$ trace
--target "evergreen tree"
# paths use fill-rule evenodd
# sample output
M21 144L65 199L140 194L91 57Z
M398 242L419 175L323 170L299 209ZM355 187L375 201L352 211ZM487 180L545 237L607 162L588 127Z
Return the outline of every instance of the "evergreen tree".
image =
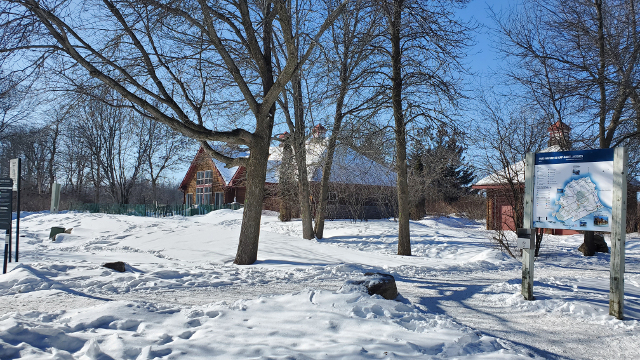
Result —
M472 170L465 162L463 154L466 148L460 144L461 133L455 130L451 130L441 126L434 133L427 129L423 129L418 132L409 154L409 165L411 170L412 200L412 218L421 218L426 212L426 203L444 202L448 204L458 201L461 197L472 193L471 185L475 178Z

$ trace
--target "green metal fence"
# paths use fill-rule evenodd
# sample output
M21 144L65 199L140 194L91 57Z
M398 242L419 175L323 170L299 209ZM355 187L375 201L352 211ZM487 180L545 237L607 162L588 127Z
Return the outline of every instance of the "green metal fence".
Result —
M69 205L69 211L75 211L95 213L115 214L137 216L155 217L180 216L184 216L203 215L216 210L223 209L231 209L236 210L243 206L238 203L225 204L218 206L212 204L206 205L200 205L188 207L185 205L173 205L117 204L78 203Z

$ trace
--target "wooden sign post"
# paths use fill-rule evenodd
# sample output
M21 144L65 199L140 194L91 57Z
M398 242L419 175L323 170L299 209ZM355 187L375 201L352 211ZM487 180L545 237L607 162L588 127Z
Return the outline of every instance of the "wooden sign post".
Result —
M613 191L613 199L611 233L610 281L609 314L623 320L624 290L625 254L626 225L627 191L628 153L626 148L615 148L614 156Z
M524 210L523 226L527 229L531 229L530 235L535 237L535 232L533 228L533 207L534 185L534 171L535 153L527 153L525 159L525 189L523 202ZM534 300L533 292L534 262L535 248L522 249L522 294L525 300Z

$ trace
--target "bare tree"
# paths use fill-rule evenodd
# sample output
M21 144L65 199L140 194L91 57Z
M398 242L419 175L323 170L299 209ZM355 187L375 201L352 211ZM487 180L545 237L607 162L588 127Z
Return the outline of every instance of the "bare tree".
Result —
M640 36L638 22L639 15L637 0L584 0L576 1L560 0L548 1L528 0L525 5L503 16L494 15L504 42L501 49L513 62L511 77L539 96L541 102L556 108L552 110L560 117L563 110L573 116L575 128L580 125L584 133L585 147L592 147L596 141L600 148L616 147L639 134L637 126L626 127L627 122L636 123L639 109L636 101L640 88L640 80L637 67L640 60Z
M146 119L142 120L142 128L148 137L148 142L147 149L145 153L145 170L148 175L151 182L152 190L152 199L154 202L158 201L158 187L159 181L163 178L165 173L174 169L179 165L187 161L187 157L192 154L188 151L190 144L189 139L160 123Z
M21 85L19 80L13 74L5 74L0 71L0 140L2 139L4 134L8 127L15 124L19 121L25 119L30 112L30 104L25 104L25 88Z
M374 61L370 61L375 50L371 44L377 33L380 17L366 1L354 1L349 7L338 19L327 34L327 46L324 51L326 68L332 76L328 77L329 98L334 104L333 124L327 146L326 155L324 159L318 204L316 210L315 236L322 239L329 198L329 186L333 161L338 140L341 134L343 121L355 116L367 118L379 110L380 90L372 87L376 67ZM330 10L333 3L327 1Z
M90 173L90 152L83 146L79 146L82 142L81 132L77 125L78 112L77 108L72 116L71 121L63 122L61 129L62 134L59 145L60 149L60 179L63 183L66 194L72 201L79 201L89 194L88 189L91 176Z
M494 214L490 214L487 220L489 226L497 229L494 239L500 247L515 258L515 244L507 237L502 229L504 223L509 224L514 227L508 230L514 231L523 226L523 205L525 172L524 159L526 154L530 152L539 152L545 148L547 136L546 130L550 123L544 112L534 112L531 108L512 102L513 96L507 96L503 99L480 95L478 106L481 110L481 114L486 120L486 125L475 127L471 139L480 151L475 157L475 167L490 177L486 178L487 185L495 186L495 191L490 192L497 197L492 199L493 195L487 194L488 202L505 201L508 205L512 212L500 214L505 217L500 224L495 224ZM536 257L539 251L543 235L540 231L537 235L536 250Z
M51 127L46 124L39 124L21 124L9 126L5 132L4 140L0 143L1 163L8 164L10 159L19 157L23 159L22 171L23 175L23 189L38 194L43 194L48 193L49 179L49 163L52 159L50 152L52 144L53 133Z
M640 28L638 24L640 13L637 0L584 0L576 1L560 0L548 1L530 0L524 5L504 16L494 15L503 39L502 51L513 61L513 70L509 74L517 83L523 85L528 94L533 94L539 106L555 119L562 120L562 116L567 113L572 115L574 128L582 131L581 139L577 139L581 147L590 148L596 147L605 148L620 146L629 146L640 141L640 109L639 105L640 79L638 68L640 61ZM584 239L588 249L594 248L586 240L594 238L587 232Z
M295 167L297 171L297 188L299 211L302 224L303 239L312 239L315 237L313 228L310 203L310 187L308 173L306 144L308 137L302 86L303 78L303 73L300 69L292 78L290 86L283 91L278 101L284 115L290 134L284 141L283 166L285 158L289 160L293 159L295 163ZM287 184L282 184L281 189L284 191L282 201L289 207L289 195L285 193L291 190ZM284 209L289 213L282 216L280 218L290 219L290 209ZM293 116L291 116L290 108L291 104L293 107ZM301 19L297 19L296 23L298 28ZM290 154L293 158L288 158ZM285 183L289 181L285 179Z
M468 42L467 32L470 30L468 26L456 20L454 11L462 2L449 1L387 0L379 2L379 8L386 19L386 43L378 48L390 64L386 79L390 98L395 138L395 161L397 174L398 216L399 235L398 240L398 255L411 255L409 224L410 211L407 166L407 123L420 119L435 122L445 120L442 106L455 105L461 95L455 74L465 71L459 62L462 55L461 50Z
M149 149L152 141L149 137L149 129L144 127L151 124L138 119L140 115L125 107L114 107L101 100L101 97L105 99L113 95L109 89L103 89L104 91L92 98L88 99L84 114L79 120L77 125L81 132L82 146L90 150L92 159L95 164L100 178L106 182L108 192L115 201L120 204L128 204L134 185L142 177L146 163L149 157ZM95 180L100 185L100 180Z
M62 0L51 3L34 0L19 0L3 3L0 13L0 28L3 32L21 35L1 51L33 54L34 62L44 57L55 55L118 92L138 112L200 142L211 156L231 166L247 166L247 194L235 264L252 264L257 258L261 211L276 100L286 84L310 55L322 34L345 7L339 6L323 20L314 22L314 31L304 35L312 39L306 49L297 49L292 34L291 4L281 0L253 3L246 0L210 3L203 0L179 2L156 0L114 2L107 0L90 4L93 15L91 19L83 13L84 7L69 6ZM248 108L254 120L243 126L226 129L218 126L208 118L216 95L225 95L227 101L242 101ZM274 27L278 27L283 35L287 50L287 62L278 75L274 71L272 57ZM214 150L209 141L246 146L251 150L249 158L232 158ZM226 84L232 85L226 94L218 92L217 88ZM310 11L299 7L296 11Z

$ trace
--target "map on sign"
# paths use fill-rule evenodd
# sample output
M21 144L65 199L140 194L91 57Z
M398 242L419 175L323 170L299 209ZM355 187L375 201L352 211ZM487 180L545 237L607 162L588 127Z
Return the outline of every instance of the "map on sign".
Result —
M601 231L610 231L610 222L612 211L613 170L613 149L537 153L535 161L533 227L538 228L544 228Z

